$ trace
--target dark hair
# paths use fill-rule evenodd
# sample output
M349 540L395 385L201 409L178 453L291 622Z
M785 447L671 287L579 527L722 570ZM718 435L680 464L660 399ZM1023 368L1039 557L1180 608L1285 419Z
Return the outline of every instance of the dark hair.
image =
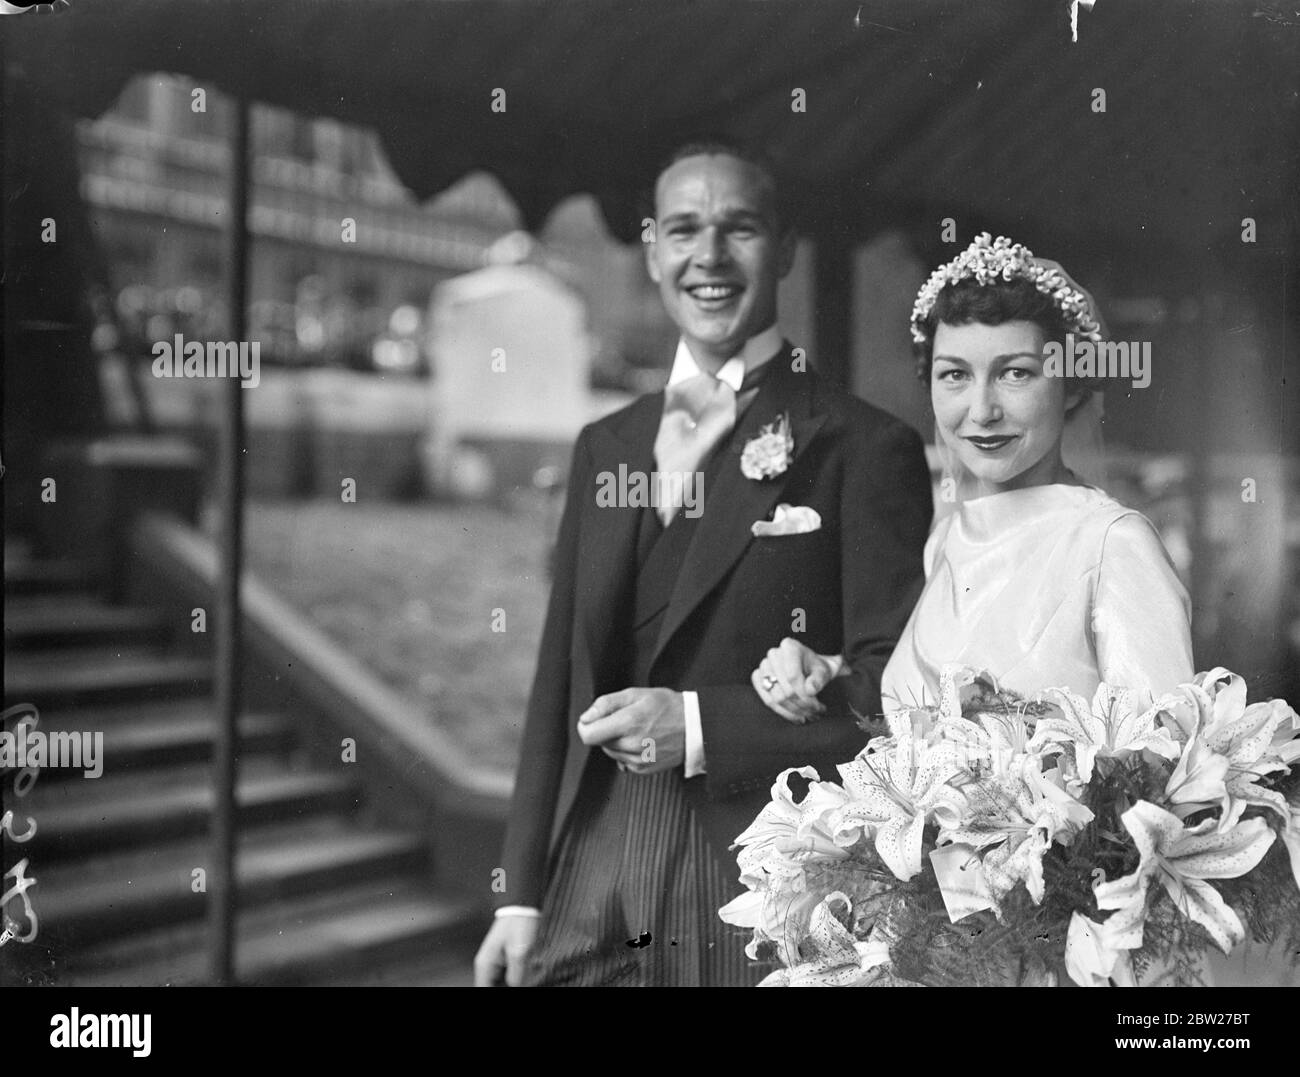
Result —
M944 286L940 291L929 315L919 324L926 341L914 344L918 376L924 384L929 385L933 356L933 343L939 323L958 325L977 323L994 326L1013 321L1029 321L1042 328L1046 340L1063 341L1069 326L1060 308L1030 281L1024 279L998 280L984 286L970 277Z
M768 182L778 229L784 230L790 224L790 215L785 193L786 186L780 168L772 156L764 149L756 144L716 134L702 134L681 143L661 160L652 177L648 188L643 194L643 215L655 217L656 193L659 179L670 167L687 158L701 155L718 156L730 156L748 164L760 172Z

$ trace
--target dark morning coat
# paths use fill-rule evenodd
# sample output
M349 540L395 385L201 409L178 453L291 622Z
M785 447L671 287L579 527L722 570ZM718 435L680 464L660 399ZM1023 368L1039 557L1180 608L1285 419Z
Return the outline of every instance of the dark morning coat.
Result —
M854 715L879 715L880 674L921 590L923 549L932 516L931 487L921 439L908 425L805 371L785 344L712 469L688 551L667 596L646 684L699 693L707 774L686 781L688 796L713 845L722 856L768 800L773 779L785 768L812 764L824 778L838 779L834 765L854 757L867 740ZM496 904L541 906L552 853L575 800L585 767L615 767L599 749L583 746L576 733L577 718L597 696L625 688L637 567L637 536L643 507L608 507L608 497L597 498L602 473L654 471L653 446L663 407L663 392L651 394L583 429L576 443L555 555L553 584L529 703L503 857L505 887ZM784 720L763 705L749 678L767 650L791 635L821 653L845 654L853 671L822 692L828 715L802 727ZM739 452L747 440L782 413L790 415L794 441L793 460L784 475L762 482L743 476ZM821 529L801 536L753 537L751 524L771 517L779 502L811 507L821 516Z

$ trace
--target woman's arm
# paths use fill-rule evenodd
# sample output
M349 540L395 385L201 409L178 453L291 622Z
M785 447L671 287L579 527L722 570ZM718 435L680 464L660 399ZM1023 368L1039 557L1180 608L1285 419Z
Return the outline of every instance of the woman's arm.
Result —
M1104 538L1089 626L1102 680L1110 684L1147 689L1158 695L1192 679L1195 672L1191 643L1189 598L1153 525L1136 511L1113 521Z

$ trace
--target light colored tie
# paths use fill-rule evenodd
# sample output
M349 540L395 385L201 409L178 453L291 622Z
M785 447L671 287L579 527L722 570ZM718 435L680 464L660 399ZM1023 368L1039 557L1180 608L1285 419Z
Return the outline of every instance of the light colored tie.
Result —
M736 424L737 396L731 386L708 373L701 373L668 387L665 392L664 410L654 446L654 453L658 482L658 514L665 528L682 507L688 490L697 501L702 494L702 463Z

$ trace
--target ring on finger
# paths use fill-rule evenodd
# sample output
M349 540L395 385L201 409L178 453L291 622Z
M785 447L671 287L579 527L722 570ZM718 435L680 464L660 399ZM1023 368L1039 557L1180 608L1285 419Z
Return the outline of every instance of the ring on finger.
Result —
M778 683L777 678L769 674L764 676L760 682L765 690L770 692Z

